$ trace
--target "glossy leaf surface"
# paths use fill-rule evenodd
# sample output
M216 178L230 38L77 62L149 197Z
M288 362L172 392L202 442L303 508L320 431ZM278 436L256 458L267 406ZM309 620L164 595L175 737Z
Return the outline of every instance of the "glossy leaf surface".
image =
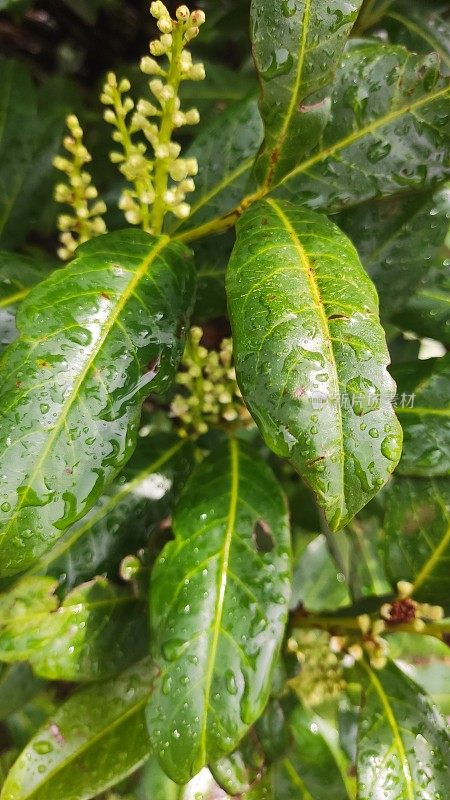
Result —
M150 748L145 726L144 708L151 690L154 672L150 661L146 659L109 682L88 687L71 696L34 737L16 761L4 785L0 800L88 800L123 779L147 759Z
M186 157L197 157L199 166L199 170L195 180L195 191L188 197L191 209L189 220L183 224L183 230L191 230L214 218L233 210L243 197L253 163L262 138L262 123L255 97L251 96L231 106L204 128L186 152ZM181 223L177 222L171 228L172 233L180 227Z
M311 713L302 707L298 707L291 716L290 727L293 735L294 743L290 753L291 761L297 774L307 790L315 800L327 800L331 797L335 800L347 800L351 797L343 777L345 769L345 760L341 758L341 764L336 757L336 746L330 746L329 737L329 731L323 720L318 716Z
M16 338L18 334L15 322L15 315L17 307L30 291L31 287L43 279L46 275L48 268L42 261L33 259L0 249L0 355L6 346Z
M173 377L183 346L183 333L193 298L194 271L189 252L181 244L130 229L93 239L80 248L78 257L67 267L59 271L35 288L21 305L16 321L21 337L9 347L2 360L0 398L2 412L0 490L2 496L0 530L1 575L23 570L56 541L64 530L89 510L134 450L141 403L147 393L167 390Z
M428 271L443 262L441 254L449 226L450 210L450 189L444 188L437 191L402 196L361 204L356 214L353 208L339 215L336 220L353 242L364 266L374 281L379 295L381 315L386 320L404 307L406 299L426 276Z
M442 476L450 474L450 353L441 358L432 358L398 365L393 372L399 388L399 401L396 410L404 431L404 445L402 457L398 467L398 473L415 476Z
M450 766L450 741L444 720L417 686L398 669L392 662L382 670L375 670L365 665L363 695L358 738L358 799L364 800L423 800L427 797L444 800L448 789L448 777Z
M331 120L314 152L284 177L277 192L288 198L321 210L336 211L372 198L422 188L443 179L450 174L448 151L450 135L450 87L448 79L439 77L439 57L434 54L424 57L409 54L402 48L375 44L349 50L337 76L333 95Z
M276 183L313 149L320 137L330 115L329 83L340 61L346 40L355 21L362 0L351 2L340 0L332 4L318 3L313 0L251 0L251 33L254 57L261 84L260 108L265 128L265 140L255 166L255 171L260 183L266 186Z
M386 566L389 575L394 583L400 580L407 580L414 585L414 598L420 601L443 605L450 609L450 579L449 575L450 553L450 488L448 478L435 479L395 477L387 492L386 501L386 511L384 523Z
M71 681L103 679L115 674L144 655L147 648L147 623L144 603L127 587L117 587L100 577L75 589L59 604L55 592L57 585L53 579L45 577L25 578L6 594L0 596L0 660L8 662L28 660L37 674L46 678Z
M204 321L227 314L227 304L225 288L225 279L226 269L234 242L234 233L230 231L216 236L209 236L194 243L195 261L197 268L197 284L196 301L193 314L195 320Z
M269 468L256 458L254 453L234 439L212 452L192 474L182 494L173 519L175 541L166 546L156 564L151 578L150 611L154 655L160 670L157 688L147 710L147 720L154 750L166 772L177 782L185 782L208 762L215 761L234 749L250 725L261 713L267 700L274 663L283 633L290 587L290 546L288 520L283 496Z
M415 52L428 52L433 51L438 53L441 59L444 71L448 74L450 73L450 26L446 12L445 4L430 2L420 4L410 3L405 0L397 0L387 11L382 23L387 27L391 40L404 45Z
M287 457L315 492L333 531L343 527L378 491L394 468L400 456L401 430L390 404L395 387L386 369L389 360L383 332L378 319L378 303L375 288L365 273L349 240L325 217L283 202L269 200L257 203L242 215L237 227L238 237L228 269L227 290L234 342L237 377L244 398L268 446L279 455Z
M433 270L425 276L415 294L407 300L401 310L394 316L393 321L404 330L410 330L421 336L429 337L440 341L450 348L450 258L445 258L442 268Z
M22 65L10 60L1 60L0 65L0 125L2 132L0 144L0 239L5 245L5 231L13 204L20 191L33 155L34 124L36 112L36 95L31 79Z
M17 711L29 701L43 686L43 681L34 676L28 664L24 663L17 663L9 665L3 665L0 674L0 719L3 720Z
M193 461L193 449L190 442L168 433L160 433L138 439L137 446L130 460L89 514L69 530L56 546L35 565L33 572L44 573L54 576L66 591L84 581L104 573L116 576L121 558L144 546L154 532L156 524L164 519L171 511L174 503L192 467Z

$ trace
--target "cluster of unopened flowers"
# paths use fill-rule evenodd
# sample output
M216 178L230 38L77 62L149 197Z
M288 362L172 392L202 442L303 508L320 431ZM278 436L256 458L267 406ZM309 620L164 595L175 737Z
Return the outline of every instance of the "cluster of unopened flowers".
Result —
M70 133L63 140L64 147L70 157L56 156L53 161L55 167L66 174L68 183L58 183L55 188L55 199L59 202L66 204L71 207L71 213L58 215L58 227L60 231L60 247L57 254L64 260L70 258L78 245L97 235L106 232L106 226L102 216L106 210L106 206L104 202L98 199L98 192L92 181L91 176L85 168L86 164L91 161L91 157L83 142L83 132L77 117L73 114L68 116L66 121Z
M342 648L357 661L363 657L365 651L369 658L371 664L374 668L382 669L387 662L389 647L387 640L381 635L387 631L394 632L397 626L405 623L410 624L413 630L418 633L426 631L427 622L436 622L443 618L444 612L442 607L417 602L410 597L414 588L412 584L406 581L401 581L397 583L398 598L391 603L386 603L381 606L379 619L372 620L368 614L359 615L358 622L363 639L363 646L356 642L348 643L345 638L336 637L338 649Z
M178 93L181 82L187 80L200 81L206 77L203 63L194 63L186 46L197 36L205 18L204 11L198 10L190 11L186 5L181 5L176 12L176 19L172 20L164 2L151 2L150 12L156 20L161 36L149 44L150 55L141 58L140 69L144 74L150 76L149 85L154 101L142 98L136 103L128 93L132 87L127 77L119 80L113 72L108 73L100 100L106 107L103 118L114 127L112 138L119 147L110 153L110 158L130 185L121 192L119 206L129 224L138 225L150 233L161 233L164 216L168 211L180 219L187 218L191 210L185 196L195 190L193 177L199 172L196 158L180 158L181 146L172 139L173 131L185 125L196 125L200 118L197 108L182 110ZM58 252L62 259L70 258L79 244L107 230L102 216L106 211L106 204L100 200L90 175L84 167L92 159L83 142L83 131L75 114L66 118L70 133L63 141L69 157L57 156L53 164L67 175L68 182L57 184L54 199L71 207L73 213L60 215L58 222L61 246ZM167 60L166 69L155 59L164 55Z
M235 369L232 362L232 340L227 338L222 340L219 351L214 350L210 351L200 344L203 333L201 327L191 327L180 370L176 377L176 382L184 388L183 394L176 394L171 404L171 416L177 420L179 433L183 438L192 435L201 435L207 432L209 428L230 424L246 426L252 424L252 419L244 404L236 379Z
M200 120L197 108L182 111L177 91L183 80L204 80L205 70L202 63L193 64L191 54L184 47L199 34L199 28L205 21L204 13L198 10L191 12L184 4L176 10L176 20L172 20L163 2L151 2L150 10L161 33L160 38L149 42L150 56L144 56L140 63L141 72L151 77L149 87L156 102L141 98L136 105L128 94L131 85L127 79L118 80L113 72L109 73L101 97L102 103L108 107L104 113L105 120L114 126L113 139L121 148L111 152L110 157L133 187L122 191L119 204L129 224L139 224L148 231L159 228L163 215L168 211L183 220L190 214L190 207L184 198L195 189L193 178L199 169L196 158L180 158L181 145L171 140L173 131L185 125L196 125ZM163 68L155 57L166 56L168 61L167 69ZM155 157L148 157L148 143ZM168 175L173 183L168 185Z

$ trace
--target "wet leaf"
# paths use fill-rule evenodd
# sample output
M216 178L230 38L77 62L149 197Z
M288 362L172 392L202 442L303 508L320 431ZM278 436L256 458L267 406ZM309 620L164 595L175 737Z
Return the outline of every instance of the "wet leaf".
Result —
M386 568L389 575L393 582L404 580L411 582L414 587L413 597L420 601L443 605L450 610L450 578L449 574L450 552L450 486L447 478L435 479L396 477L389 486L386 496L386 511L384 523Z
M399 800L413 800L428 797L438 800L444 800L447 794L450 763L450 740L444 719L422 691L391 662L378 672L362 661L364 674L363 695L358 738L358 799L363 800Z
M253 163L262 138L262 123L258 109L256 98L252 95L244 100L232 105L203 129L186 152L186 157L197 157L199 166L199 170L195 180L195 191L187 197L191 207L191 214L188 221L183 224L183 230L191 230L214 218L233 210L243 197ZM171 228L172 232L179 229L182 224L178 222Z
M155 526L171 513L173 505L192 467L194 454L191 442L169 433L157 433L148 437L138 438L137 447L130 460L89 514L70 529L51 551L38 561L33 569L33 573L49 574L58 579L60 585L67 591L82 582L104 573L115 577L122 558L146 545L155 530Z
M404 307L406 299L426 276L428 271L442 262L441 252L449 227L450 205L450 189L444 188L434 192L414 194L361 204L356 214L353 208L339 215L336 220L351 239L359 253L362 263L372 278L378 290L382 318L389 319Z
M441 342L450 348L450 258L446 257L442 267L433 270L425 276L415 294L406 301L403 306L393 318L393 322L398 325L404 330L410 330L418 335L432 338Z
M332 117L316 150L283 177L277 194L321 210L334 211L374 198L423 188L435 184L450 174L448 155L450 132L450 81L439 76L439 58L435 53L424 57L411 54L399 47L374 44L350 49L337 75L332 102Z
M450 474L450 353L441 358L434 358L397 365L393 371L399 390L399 395L396 411L402 425L404 436L404 444L402 457L398 466L398 473L414 476L436 477Z
M0 719L3 720L16 712L30 700L43 687L43 681L34 676L28 664L24 663L12 663L14 664L2 665L0 672Z
M315 800L327 800L331 797L335 800L349 800L351 795L344 779L346 762L343 752L339 752L337 744L333 739L333 731L319 716L313 714L299 705L291 716L290 725L293 736L294 743L290 751L290 764L294 769L301 782Z
M0 125L3 131L0 155L0 240L3 247L12 248L21 244L31 229L38 228L43 211L52 203L52 191L56 178L56 172L51 161L59 148L67 114L76 102L76 95L71 84L64 77L58 76L46 80L38 90L34 88L30 77L19 63L12 61L1 61L0 66L0 82L2 89L0 100Z
M130 229L97 237L81 247L77 259L33 289L21 306L16 320L21 337L4 353L1 366L0 402L2 408L0 490L0 535L1 575L13 574L24 569L55 542L68 527L89 510L134 450L142 399L151 392L162 392L170 386L184 343L184 330L193 299L194 270L189 251L181 244Z
M154 750L167 774L179 783L185 782L207 763L217 760L234 749L248 728L261 713L268 698L273 668L283 633L290 587L290 546L288 520L283 495L269 468L241 443L233 439L212 452L192 474L182 494L173 519L175 541L167 545L156 563L151 580L150 613L154 655L160 670L156 691L149 704L147 719ZM253 537L254 523L262 518L274 537L274 547L270 552L258 553Z
M48 722L31 740L14 765L4 785L0 800L89 800L120 781L140 766L149 756L150 746L145 726L144 708L151 691L154 672L150 661L146 659L110 681L85 688L70 697L51 717Z
M195 320L204 321L227 314L227 304L225 288L225 273L234 242L234 235L232 231L214 236L209 236L194 243L195 261L197 268L197 284L196 301L193 314Z
M57 582L47 577L25 577L6 594L0 596L0 661L11 662L29 660L36 674L49 679L75 681L104 679L116 674L133 662L143 657L147 650L147 623L144 603L127 587L116 586L99 577L88 583L80 585L66 596L60 605L55 594Z
M356 252L348 239L325 217L280 201L268 200L257 203L242 215L237 227L238 237L228 268L227 291L233 334L238 381L245 400L268 446L278 455L288 458L315 492L333 531L342 528L378 492L400 457L401 430L391 406L394 385L386 369L389 359L383 331L378 321L378 303L375 288L361 266Z
M406 0L396 0L395 4L390 7L383 19L383 26L387 28L390 40L403 45L414 52L425 53L432 51L439 53L445 74L450 74L450 24L448 18L448 9L441 3L430 2L419 4L411 3Z
M42 261L0 249L0 355L6 346L16 338L18 333L15 323L15 314L18 306L27 295L32 287L44 278L48 272L48 265Z
M275 184L308 155L317 143L330 116L329 84L340 61L346 40L355 21L362 0L347 1L341 0L332 4L322 4L304 0L251 0L251 33L253 53L261 84L260 108L265 130L265 140L255 166L255 171L260 183L265 186Z

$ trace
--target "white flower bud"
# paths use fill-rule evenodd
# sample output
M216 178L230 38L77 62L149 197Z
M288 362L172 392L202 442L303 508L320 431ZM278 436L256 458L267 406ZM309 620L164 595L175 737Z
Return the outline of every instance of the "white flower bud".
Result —
M157 26L161 32L165 35L170 35L173 29L173 25L170 17L162 17L157 21ZM172 42L170 42L169 47L170 47ZM164 46L167 45L163 42ZM160 38L163 40L163 37Z
M171 178L175 181L181 181L185 179L188 174L188 167L185 159L180 159L171 164L169 172Z
M155 59L154 59L149 56L144 56L141 60L140 65L140 69L144 74L153 75L159 75L164 74L163 71Z
M55 156L53 159L53 166L57 169L64 172L71 171L72 166L70 161L60 156Z
M190 175L195 176L198 172L198 163L196 158L188 158L187 160L186 158L187 174Z
M183 50L180 55L180 61L179 61L182 73L188 72L192 66L192 57L189 51Z
M173 99L174 95L174 89L173 87L169 85L164 85L160 93L160 100L167 102Z
M139 224L141 221L141 215L139 211L135 209L133 209L125 212L125 217L127 221L131 224Z
M150 205L154 202L155 198L155 192L152 188L148 188L145 192L142 193L141 198L140 198L142 202L148 205Z
M178 20L182 21L186 21L189 19L190 15L189 9L186 5L182 5L177 8L176 12L176 16Z
M160 97L164 87L162 81L159 79L154 79L149 82L149 84L150 88L153 94L159 99Z
M185 123L189 125L194 125L199 123L200 121L200 115L198 109L194 108L193 108L185 112Z
M190 41L197 36L199 32L199 28L195 26L195 27L190 28L186 31L185 36L185 40L189 42Z
M107 84L112 88L117 88L117 79L115 73L111 72L110 71L107 75Z
M101 234L106 232L106 225L104 221L101 217L96 217L96 218L92 220L91 227L94 234Z
M85 191L85 195L86 199L94 199L99 195L95 186L88 186ZM104 213L102 212L93 212L96 213Z
M155 154L158 159L165 159L169 157L169 147L165 144L158 144L155 148Z
M100 100L102 104L109 105L113 103L113 99L112 99L111 95L104 91L100 96Z
M172 211L176 217L181 219L185 219L189 216L190 212L190 208L189 204L183 202L176 206L172 210Z
M198 63L193 65L190 69L187 74L188 78L194 81L204 80L206 76L205 68L203 63Z
M172 119L175 127L179 127L183 126L186 122L186 118L184 113L180 111L176 111L173 115Z
M159 0L155 0L154 2L151 2L150 9L151 14L154 18L158 19L162 16L168 16L169 14L168 10L164 4L164 3Z
M181 151L181 147L179 143L175 142L170 142L169 147L169 154L170 158L175 159L177 159Z
M166 204L170 206L174 204L176 201L176 196L173 190L167 190L164 194L164 200Z
M187 193L192 192L195 190L195 184L192 178L187 178L180 183L180 188L183 192Z
M201 10L194 10L191 15L191 19L194 25L199 26L201 26L205 21L205 13Z
M120 93L128 92L130 90L131 86L130 82L127 78L123 78L120 82L118 88Z
M160 56L165 54L165 49L163 45L159 39L158 40L154 40L150 42L149 47L151 54L155 56Z
M134 104L133 100L129 97L126 97L123 103L123 108L124 114L126 114L134 108Z
M104 120L109 123L111 124L115 124L116 122L116 115L114 111L109 108L104 111L103 116Z

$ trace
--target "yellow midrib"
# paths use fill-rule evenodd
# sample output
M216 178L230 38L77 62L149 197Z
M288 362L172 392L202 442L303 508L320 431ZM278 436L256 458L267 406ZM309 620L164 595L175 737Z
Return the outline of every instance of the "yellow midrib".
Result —
M425 581L426 579L433 570L441 556L450 545L450 524L441 540L441 541L430 557L425 563L413 581L413 587L414 585L413 593L415 593Z
M394 741L400 756L402 769L405 779L407 794L406 800L415 800L414 790L414 786L409 764L394 713L381 683L371 667L363 660L360 663L367 673L376 693L380 700L386 715L387 720L392 731Z
M314 271L307 254L300 241L299 237L290 221L275 201L271 199L266 199L265 202L272 207L286 229L298 254L300 261L309 284L317 312L320 319L324 339L324 343L328 350L332 379L334 386L335 397L339 397L340 393L339 378L337 372L331 340L331 336L327 318L323 308L321 295L314 276ZM342 492L344 497L344 469L345 463L343 422L340 402L337 405L337 420L340 431L340 438L342 453L341 464L342 470L341 474L342 488Z
M27 483L27 489L23 494L20 501L2 532L0 541L6 536L20 511L26 502L27 491L32 485L40 471L55 441L59 435L65 423L68 414L72 406L77 399L79 391L94 363L96 358L127 302L149 267L162 250L166 247L170 240L168 236L163 236L136 270L122 295L118 301L110 317L106 320L103 332L90 354L86 363L78 378L75 382L69 395L61 409L59 419L46 444Z
M305 6L302 20L301 29L300 47L297 65L297 71L290 102L287 109L284 119L276 140L278 151L285 140L295 107L298 102L298 95L301 83L305 58L307 39L309 28L311 5L311 0L305 0ZM270 176L270 160L264 184L266 184ZM270 151L273 153L275 148Z
M369 134L374 132L379 128L397 119L403 115L432 102L450 93L450 87L448 86L443 89L425 96L396 110L376 119L371 123L352 133L319 152L287 174L278 185L282 185L291 179L296 175L306 171L310 167L323 160L329 156L355 142Z
M0 308L6 308L13 305L21 300L30 292L30 288L26 287L18 291L14 294L10 295L6 298L0 299Z
M229 558L232 540L235 528L237 509L239 480L238 475L239 459L237 442L230 438L230 462L231 478L230 501L228 515L228 522L224 540L220 570L220 585L215 607L213 632L209 656L208 668L205 680L205 690L204 695L205 709L201 731L200 744L203 764L207 759L207 748L206 743L208 716L209 700L216 659L227 583Z

